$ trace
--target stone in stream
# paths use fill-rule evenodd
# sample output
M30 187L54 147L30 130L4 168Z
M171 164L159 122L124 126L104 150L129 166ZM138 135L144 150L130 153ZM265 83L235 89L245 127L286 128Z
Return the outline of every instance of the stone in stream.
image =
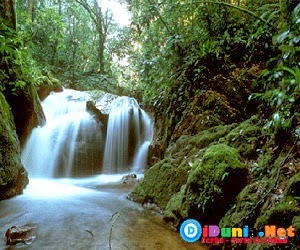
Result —
M34 226L28 225L25 225L21 226L13 226L6 231L5 235L7 239L7 245L15 245L19 243L23 243L27 245L31 244L34 241L36 237L36 227Z
M124 184L134 185L138 183L137 175L133 173L125 175L122 178L123 185Z

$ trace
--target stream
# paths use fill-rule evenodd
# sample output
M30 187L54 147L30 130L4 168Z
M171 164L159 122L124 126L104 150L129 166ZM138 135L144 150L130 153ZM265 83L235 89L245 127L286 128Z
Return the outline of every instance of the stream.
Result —
M30 225L36 227L36 237L28 246L20 242L15 248L30 249L148 249L206 249L198 243L191 244L183 241L178 233L163 222L159 215L144 208L139 204L127 200L126 196L133 187L129 184L124 184L120 180L123 175L101 175L90 178L72 179L32 179L22 195L0 202L0 218L1 224L0 233L1 237L0 244L0 249L15 249L6 245L5 231L12 226Z
M6 247L6 230L14 226L20 226L27 225L35 228L32 240L26 245L19 243L15 248L36 249L165 249L204 249L198 243L192 244L183 241L178 233L162 221L161 216L144 208L139 204L130 201L125 198L133 189L133 183L124 184L122 180L124 173L134 172L141 176L145 169L148 149L153 137L153 124L149 115L141 109L135 99L128 97L117 97L112 101L101 100L110 111L108 115L108 121L98 121L92 114L87 111L86 104L91 97L87 93L71 90L64 90L63 92L50 94L42 103L47 121L45 125L35 128L28 139L22 153L22 161L29 174L30 182L22 195L0 202L0 219L1 223L0 234L0 249L11 249L15 247Z

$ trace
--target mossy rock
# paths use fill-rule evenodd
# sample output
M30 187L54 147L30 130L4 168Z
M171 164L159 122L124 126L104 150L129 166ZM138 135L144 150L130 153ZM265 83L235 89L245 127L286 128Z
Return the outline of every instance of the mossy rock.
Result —
M199 101L202 105L202 109L205 110L213 110L215 115L221 120L227 124L230 123L238 121L241 119L241 115L239 111L233 107L231 107L229 102L226 96L218 92L212 90L208 90L202 95L200 97Z
M300 173L299 173L295 175L289 180L289 181L284 193L286 197L287 196L292 196L298 198L296 199L300 199Z
M37 92L41 101L45 99L52 91L57 92L61 92L63 89L58 79L53 78L46 76L42 76L38 78L37 83Z
M218 140L229 133L236 125L237 124L233 124L231 125L221 125L210 128L206 130L202 131L196 135L190 138L189 143L194 146L202 148L204 148L208 146L212 143L214 142L218 142Z
M172 195L180 190L181 186L186 182L188 174L189 166L182 166L178 167L172 163L172 159L164 159L156 164L152 167L146 171L144 179L140 181L133 191L128 197L133 200L138 202L143 203L149 202L157 204L160 208L164 209L169 201Z
M195 112L185 112L181 119L177 124L175 128L171 138L171 142L175 141L176 140L182 135L195 135L204 130L220 125L224 125L224 122L217 117L216 115L215 117L214 111L207 110L195 115Z
M219 223L220 227L241 227L245 225L254 225L256 220L259 215L261 205L257 206L257 204L261 197L262 193L266 192L266 185L265 181L258 181L248 185L239 193L237 197L234 205L230 208L222 219ZM249 212L253 210L252 214Z
M23 89L18 89L16 93L10 91L6 91L4 94L8 103L12 109L14 117L17 134L19 137L21 145L22 146L24 145L27 138L31 132L34 127L41 125L45 123L45 117L34 83L27 83Z
M172 197L166 208L165 216L170 220L173 218L175 220L189 216L199 219L203 223L218 223L221 218L234 200L236 196L246 184L248 172L244 164L240 161L240 157L237 150L228 146L225 144L218 144L216 145L211 145L205 152L202 159L200 159L194 163L192 169L189 174L185 190L181 189L180 193Z
M227 97L215 91L209 90L205 92L200 92L195 96L193 101L189 103L187 107L184 111L179 121L176 125L173 133L171 138L171 142L175 141L182 135L193 135L197 134L202 131L219 125L223 125L232 123L241 120L240 113L237 109L230 107Z
M258 217L254 226L259 229L264 228L265 225L275 225L279 227L282 227L287 228L291 225L294 218L294 217L299 216L300 212L300 208L298 204L294 201L283 199L279 204L275 204L270 208L262 213L261 216Z
M14 121L10 108L3 94L0 92L0 153L0 200L9 198L17 194L21 193L24 187L28 184L28 180L27 173L23 167L21 163L20 154L20 144L16 133Z
M230 125L221 125L212 127L208 129L202 131L197 134L192 136L190 135L182 135L177 141L170 144L166 151L166 156L169 157L177 157L179 154L188 157L192 155L191 152L195 147L198 151L207 147L212 143L216 143L220 140L219 139L223 137L231 131L236 125L237 124L232 124ZM198 158L201 156L199 154L195 156Z
M257 247L264 247L264 249L299 249L300 240L297 235L299 232L300 227L299 220L300 208L298 203L294 200L292 201L289 196L288 198L283 198L279 203L274 205L266 210L261 211L261 215L258 217L254 226L258 230L263 230L266 225L274 225L278 228L283 228L287 229L292 225L294 228L296 233L295 236L288 239L288 244L283 245L265 244L261 246L255 245L253 244L248 246L247 249L257 249Z
M257 149L258 147L263 145L260 144L261 132L261 127L259 124L259 120L257 116L252 116L251 118L243 122L238 126L232 130L228 134L225 138L227 144L238 149L241 156L246 157L255 157L257 154Z

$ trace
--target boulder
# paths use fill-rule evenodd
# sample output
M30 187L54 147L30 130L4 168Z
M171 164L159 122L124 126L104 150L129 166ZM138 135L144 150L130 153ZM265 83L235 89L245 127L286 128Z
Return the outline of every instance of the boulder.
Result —
M97 122L101 122L102 123L104 127L104 131L105 131L107 126L108 120L108 116L107 114L103 114L96 106L94 101L90 100L86 102L86 106L87 110Z
M197 219L202 223L218 223L233 202L240 191L246 185L248 172L246 166L240 161L240 157L237 150L224 144L215 144L217 145L212 145L207 148L202 158L196 160L192 166L192 169L189 173L187 181L185 185L181 187L180 191L172 196L165 209L165 220L178 224L183 218L192 217Z
M23 89L19 89L15 92L8 89L4 94L6 99L10 106L13 112L16 129L16 131L20 141L21 147L25 144L27 138L31 132L33 128L39 125L43 125L45 122L45 117L34 83L27 83Z
M59 92L63 91L63 88L58 80L54 78L50 78L46 76L42 76L38 78L38 83L37 92L40 99L42 101L52 92Z
M24 225L22 226L14 226L10 228L7 230L5 235L7 239L7 245L15 245L19 243L23 243L27 245L32 243L35 238L36 238L36 234L35 232L36 226Z
M3 94L0 92L0 153L0 200L9 198L15 195L22 193L23 188L25 188L28 183L28 178L27 173L21 163L20 152L20 143L17 135L13 117L12 113L8 104Z

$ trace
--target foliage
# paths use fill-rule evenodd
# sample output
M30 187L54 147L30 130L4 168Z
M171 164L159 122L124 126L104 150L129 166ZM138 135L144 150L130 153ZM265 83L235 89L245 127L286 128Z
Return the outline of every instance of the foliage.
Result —
M108 37L109 32L116 34L122 32L117 30L116 25L111 16L107 12L103 12L103 22L102 22L106 37L99 37L95 13L96 8L91 1L75 1L64 0L60 1L35 1L33 15L29 14L28 6L19 0L17 4L19 30L24 37L24 43L42 71L47 72L61 79L71 81L70 87L76 87L82 78L99 72L99 43L103 42L105 63L100 73L105 75L110 78L114 78L116 84L120 69L113 59L114 52L109 44L115 42L114 36ZM84 85L79 88L85 89Z
M133 14L132 28L139 36L141 47L138 51L139 55L136 60L132 61L134 70L138 70L138 77L139 85L143 86L145 90L144 100L159 110L165 109L167 102L164 97L172 95L171 101L175 98L181 99L181 105L183 110L188 99L192 98L197 89L210 88L210 86L203 86L203 82L212 75L225 71L252 60L259 60L263 57L268 58L273 52L271 40L272 32L277 23L279 13L277 4L268 4L258 7L254 0L243 4L243 6L231 5L226 3L209 1L205 2L199 1L166 1L162 2L152 1L144 1L142 5L137 1L127 1Z
M262 92L249 96L262 102L262 106L266 104L269 109L271 114L265 127L266 131L270 133L277 133L283 130L289 129L299 123L299 108L300 86L300 63L299 65L300 55L300 4L292 11L292 16L290 21L286 22L281 25L281 31L278 35L274 37L274 42L280 53L275 57L271 59L269 63L270 67L264 70L256 81L256 87ZM276 62L276 65L272 65Z
M0 29L0 53L1 57L0 66L0 91L8 90L13 92L17 92L17 90L23 88L26 84L26 83L34 81L39 74L40 73L27 48L24 44L24 37L21 33L14 30L6 25L4 20L1 20Z

